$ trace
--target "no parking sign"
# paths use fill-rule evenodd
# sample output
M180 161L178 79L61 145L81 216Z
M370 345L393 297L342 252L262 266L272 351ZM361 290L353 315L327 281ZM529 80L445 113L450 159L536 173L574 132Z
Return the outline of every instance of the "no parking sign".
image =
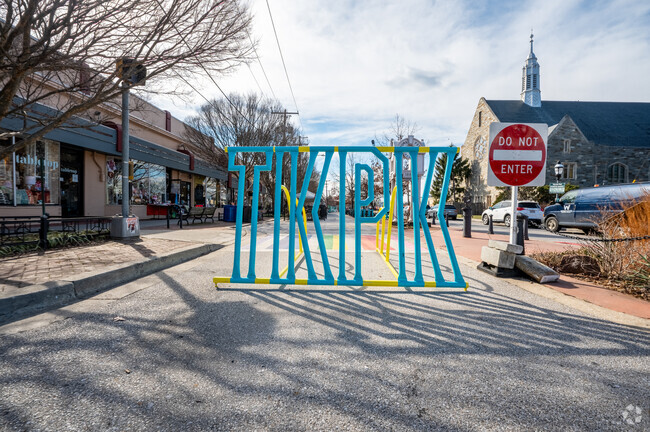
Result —
M494 123L490 124L490 140L488 174L488 186L541 186L545 185L546 148L547 144L548 126L544 124Z

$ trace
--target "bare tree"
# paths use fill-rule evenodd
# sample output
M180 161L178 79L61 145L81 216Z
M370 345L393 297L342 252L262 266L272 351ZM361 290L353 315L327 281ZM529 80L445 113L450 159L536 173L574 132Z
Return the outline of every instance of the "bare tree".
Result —
M412 122L396 113L395 116L388 128L381 136L375 136L375 140L381 145L386 146L390 145L390 141L393 140L397 142L411 135L415 135L420 129L416 122ZM411 195L410 190L411 183L409 179L401 179L404 193L407 201L406 205L408 206L407 218L410 218L411 206ZM402 160L411 158L405 154Z
M116 69L116 60L124 58L136 59L146 70L149 90L166 93L188 91L191 78L208 73L221 74L248 60L252 49L248 35L251 19L247 9L236 0L211 1L199 0L4 0L0 5L0 121L6 118L20 118L24 127L18 132L24 144L32 142L60 126L72 127L87 126L87 122L79 120L100 103L115 99L122 91L120 77L124 71ZM34 103L40 103L54 110L35 110ZM0 138L18 134L0 130ZM0 156L14 150L12 145L0 151Z
M421 129L416 123L404 118L397 113L390 124L387 130L380 135L375 135L375 140L378 145L383 146L389 146L391 139L398 141L408 137L410 135L414 135Z
M224 148L229 147L248 146L265 147L276 146L282 143L293 146L307 143L300 143L300 131L289 124L284 124L283 118L273 113L283 110L280 105L255 94L244 96L237 94L230 94L227 98L216 99L202 106L197 115L186 119L186 136L202 158L217 166L227 166L228 161ZM238 153L237 164L245 166L246 179L251 183L253 175L253 167L265 163L264 153ZM274 191L276 161L274 157L271 171L262 173L260 181L267 191ZM308 164L308 156L299 153L297 164L297 186L301 188ZM288 183L290 168L290 156L286 154L282 161L284 177L281 181ZM319 176L315 171L311 176L309 189L315 191ZM269 193L273 202L273 194Z

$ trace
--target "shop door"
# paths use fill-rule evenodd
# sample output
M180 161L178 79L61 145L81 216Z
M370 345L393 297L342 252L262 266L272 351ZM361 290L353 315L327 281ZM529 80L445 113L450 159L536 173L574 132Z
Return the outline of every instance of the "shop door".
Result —
M62 217L79 217L83 215L83 188L81 180L83 177L83 151L77 149L61 146L60 159L60 185L61 201Z

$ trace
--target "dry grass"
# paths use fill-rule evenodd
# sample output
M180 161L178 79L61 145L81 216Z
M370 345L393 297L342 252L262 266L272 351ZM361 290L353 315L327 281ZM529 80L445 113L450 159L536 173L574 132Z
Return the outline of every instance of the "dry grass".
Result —
M643 240L611 242L607 241L588 241L583 248L577 251L567 251L559 253L542 253L535 255L536 259L554 269L558 269L563 256L570 255L586 255L594 258L600 266L600 274L594 277L581 276L590 279L596 279L600 284L650 301L650 239ZM650 235L650 193L642 198L623 207L623 212L607 219L597 225L604 239L623 239Z

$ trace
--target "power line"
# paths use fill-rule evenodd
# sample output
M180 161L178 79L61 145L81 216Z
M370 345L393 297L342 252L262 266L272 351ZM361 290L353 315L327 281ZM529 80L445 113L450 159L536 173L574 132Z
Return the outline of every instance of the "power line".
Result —
M248 33L248 29L246 29L246 32L252 47L258 62L259 63L262 70L263 74L270 89L274 99L276 100L278 99L271 85L270 81L268 77L261 61L249 32ZM237 1L236 6L239 12L241 12L239 8L239 4ZM258 82L258 87L259 87L263 94L264 93L261 88ZM252 71L251 69L251 73L252 75Z
M230 99L226 94L221 88L204 65L199 61L199 66L205 71L207 75L230 104L254 129L255 126L239 109ZM187 47L191 49L184 36L177 28L174 22L170 22L172 26ZM203 98L207 100L208 99L199 92L184 78L177 72L175 72L178 76L196 92L200 94ZM156 2L163 12L166 12L159 0L156 0ZM213 107L215 105L211 104Z
M275 25L273 19L270 7L268 0L266 0L268 10L276 40L282 62L284 69L285 74L291 93L296 110L299 112L298 106L295 97L290 81L285 62L282 52L277 33Z
M248 63L246 65L253 78L257 85L261 93L265 98L266 96L266 95L264 91L262 89L250 66Z

